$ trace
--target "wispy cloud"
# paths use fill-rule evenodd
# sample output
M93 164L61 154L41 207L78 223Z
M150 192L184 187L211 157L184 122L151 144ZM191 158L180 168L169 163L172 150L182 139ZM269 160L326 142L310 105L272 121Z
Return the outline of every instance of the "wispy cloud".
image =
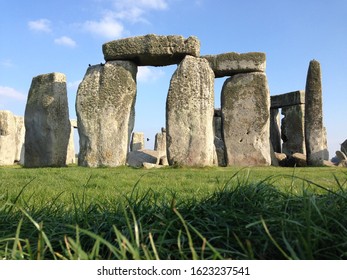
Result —
M83 25L84 30L91 33L91 34L100 36L109 39L114 38L114 39L118 38L122 36L124 31L124 26L112 13L108 12L99 20L97 21L86 21Z
M54 41L55 44L64 46L68 47L73 48L77 46L77 44L74 40L69 37L65 36L61 36L63 37L58 38L57 37Z
M28 26L30 30L41 32L50 33L52 32L51 25L51 24L50 20L46 19L37 19L39 20L30 21L28 22Z
M153 68L145 66L141 67L138 67L137 80L138 82L142 82L146 83L153 82L159 79L165 75L165 72L161 69Z
M105 9L100 19L87 21L82 24L84 30L93 34L109 39L116 39L121 37L128 32L126 30L126 23L133 23L144 22L148 23L146 16L150 11L157 10L166 10L168 6L167 0L111 0L112 6Z
M5 59L1 61L0 64L2 66L6 68L11 68L15 66L11 59Z
M23 101L27 99L26 95L18 91L13 88L5 86L0 86L0 96L5 97L11 98L16 100Z

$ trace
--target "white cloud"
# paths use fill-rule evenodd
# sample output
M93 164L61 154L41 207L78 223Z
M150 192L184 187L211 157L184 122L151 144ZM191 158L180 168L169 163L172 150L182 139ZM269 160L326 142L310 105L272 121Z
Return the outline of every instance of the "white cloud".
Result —
M153 82L159 79L165 75L165 73L164 71L160 69L144 66L142 67L138 67L137 80L139 82L143 82L147 83L149 82Z
M5 97L11 98L17 100L22 101L26 100L27 96L22 93L10 87L4 86L0 86L0 96Z
M54 41L55 44L69 47L73 48L77 46L76 42L72 39L71 38L66 36L63 36L59 38L56 38Z
M3 59L0 63L0 65L6 68L11 68L15 66L11 59L5 59L4 61Z
M164 10L168 8L167 0L111 0L114 6L104 10L102 17L98 20L93 20L87 21L83 23L83 29L95 35L101 36L108 39L116 39L121 37L128 33L125 28L125 22L136 23L140 22L144 23L148 23L145 16L149 11L154 10Z
M33 21L29 21L28 24L29 29L35 31L44 32L48 33L52 32L51 25L51 24L50 20L46 19L40 19Z
M122 23L118 20L109 12L108 12L98 21L87 21L83 24L83 28L87 31L95 35L96 35L109 39L114 39L118 38L122 36L124 31L124 27Z

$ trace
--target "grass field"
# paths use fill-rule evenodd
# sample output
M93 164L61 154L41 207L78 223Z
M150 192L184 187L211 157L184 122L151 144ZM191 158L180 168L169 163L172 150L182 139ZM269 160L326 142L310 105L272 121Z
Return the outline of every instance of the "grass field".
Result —
M340 168L278 168L272 167L252 168L167 168L155 170L133 169L128 167L91 169L78 167L58 168L26 169L18 167L2 167L0 171L0 259L347 259L347 214L346 173Z

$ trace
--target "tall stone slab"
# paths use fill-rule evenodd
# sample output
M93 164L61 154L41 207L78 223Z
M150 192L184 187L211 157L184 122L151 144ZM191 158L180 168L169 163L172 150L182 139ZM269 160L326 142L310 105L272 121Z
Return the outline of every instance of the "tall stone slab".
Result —
M270 106L270 99L267 79L265 73L250 73L246 74L240 74L233 76L225 81L222 90L221 98L222 114L223 133L226 151L227 165L245 166L266 165L271 165L269 124Z
M19 162L20 164L24 164L24 153L25 149L24 145L25 139L25 132L24 117L22 116L15 116L16 128L16 135L15 139L16 143L15 162Z
M322 166L327 153L326 144L326 140L324 132L323 123L322 100L322 93L321 72L320 63L315 60L311 60L309 66L306 83L305 98L305 136L306 144L307 162L309 166Z
M281 137L283 141L282 148L282 152L287 155L291 155L297 153L306 154L305 140L304 117L305 104L298 105L290 106L282 108L282 115L285 115L282 119L281 130Z
M132 134L132 138L130 146L130 151L134 151L143 150L145 147L144 137L144 133L142 132L133 132Z
M273 149L273 151L277 153L281 153L282 151L281 135L280 122L280 118L279 109L277 108L271 108L270 111L270 139Z
M186 56L184 60L180 63L171 80L166 105L167 150L168 161L170 165L176 164L190 166L213 166L215 157L213 122L214 108L214 75L207 61L207 60L190 56Z
M13 165L15 160L16 150L16 123L15 116L9 111L0 111L0 165Z
M75 120L70 120L71 129L68 146L67 151L66 165L67 164L75 164L76 162L75 146L74 141L74 123L77 121Z
M37 76L33 78L29 92L25 112L25 156L24 167L61 167L66 165L67 148L71 129L70 126L65 74L60 73L52 73Z
M80 139L79 165L91 167L106 166L117 166L126 164L126 159L129 147L129 140L134 124L134 108L136 96L136 80L137 66L133 62L125 61L111 61L103 65L98 65L89 67L82 82L79 87L76 100L76 109L78 121L78 128Z
M159 159L163 156L167 156L166 149L166 129L164 128L162 128L160 133L157 133L155 136L154 150L158 151L159 155L158 154Z

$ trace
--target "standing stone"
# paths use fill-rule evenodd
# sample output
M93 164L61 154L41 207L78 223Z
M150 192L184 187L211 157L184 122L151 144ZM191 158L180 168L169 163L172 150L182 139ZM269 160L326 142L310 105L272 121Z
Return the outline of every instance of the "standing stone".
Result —
M16 143L15 162L19 162L20 164L24 164L24 154L25 149L24 145L25 139L25 132L24 117L20 116L15 116L16 126L16 135L15 139Z
M310 63L307 75L305 95L305 135L306 145L307 161L309 166L322 166L325 155L326 155L325 144L323 125L322 98L322 94L321 73L320 64L318 61L312 60Z
M190 56L186 56L184 60L180 63L171 80L166 105L167 150L169 165L174 164L192 166L213 166L215 156L213 122L214 108L214 75L207 61L207 60Z
M274 152L279 153L283 152L282 151L281 136L280 122L280 118L279 109L277 108L271 108L270 111L270 137L271 143L273 147Z
M46 167L53 166L60 167L66 165L66 157L71 127L70 126L65 75L61 73L52 73L48 74L42 75L33 78L29 93L25 111L25 127L26 131L25 138L25 158L24 167Z
M67 164L75 164L76 162L75 148L74 141L74 123L77 121L75 120L70 120L71 129L68 146L67 151L66 165Z
M155 139L154 150L158 151L159 154L158 157L160 161L160 158L167 155L166 150L166 129L164 128L162 128L160 133L158 133L155 135Z
M284 118L282 118L281 133L281 137L283 141L282 148L282 152L287 155L291 155L297 153L306 154L305 141L304 119L304 115L305 105L296 105L282 108L282 115L284 115Z
M137 67L134 63L127 61L109 61L104 66L100 65L89 67L83 80L78 89L76 101L76 109L78 121L78 128L80 139L79 165L92 167L105 166L114 166L125 165L129 144L130 135L133 129L135 113L134 108L136 96L136 79Z
M133 132L132 137L130 148L130 151L134 151L143 150L145 148L144 139L144 133L142 132Z
M251 166L258 165L271 165L269 121L270 109L270 98L266 75L263 73L249 73L247 74L238 74L226 80L223 86L221 95L222 115L223 132L226 151L226 155L227 165Z
M225 147L222 135L222 122L221 109L215 109L214 112L214 116L213 123L215 136L214 139L214 143L216 151L218 166L226 166L225 155Z
M0 165L13 165L15 160L16 150L16 121L14 115L9 111L0 111Z

